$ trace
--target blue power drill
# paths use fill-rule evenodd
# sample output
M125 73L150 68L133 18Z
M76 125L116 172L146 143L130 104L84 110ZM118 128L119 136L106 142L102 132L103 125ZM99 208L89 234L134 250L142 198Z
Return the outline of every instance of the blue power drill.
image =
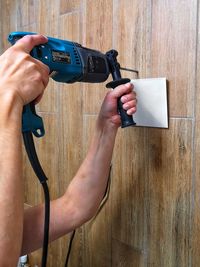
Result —
M109 88L114 88L119 85L129 82L131 79L121 79L120 65L117 61L118 52L115 50L111 50L104 54L96 50L86 48L77 43L69 41L48 37L48 42L34 47L30 55L41 61L50 68L50 75L52 79L58 82L67 83L83 82L92 83L100 83L106 81L110 73L112 75L113 81L105 85ZM22 132L32 132L37 137L42 137L45 133L43 122L41 117L36 114L34 103L29 104L24 106L22 118ZM122 103L118 99L118 110L121 116L121 126L122 128L135 125L132 116L128 115L122 107ZM8 41L13 45L21 38L26 35L32 35L37 33L27 32L11 32L8 37Z

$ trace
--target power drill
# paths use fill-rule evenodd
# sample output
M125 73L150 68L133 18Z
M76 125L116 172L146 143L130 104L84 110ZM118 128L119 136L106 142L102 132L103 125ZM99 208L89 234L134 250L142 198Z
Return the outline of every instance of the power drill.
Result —
M100 83L106 81L109 75L112 74L113 81L107 84L106 87L114 89L118 85L127 83L131 79L121 79L120 65L117 61L118 52L115 50L111 50L104 54L98 51L84 47L77 43L65 40L48 37L48 42L34 47L30 55L41 61L50 68L50 75L52 79L58 82L69 83L81 82L94 83ZM22 132L27 132L31 131L36 137L42 137L45 133L43 122L41 117L36 114L34 103L29 104L24 106L22 118ZM121 117L121 126L122 128L135 125L132 116L128 115L122 107L122 103L118 99L118 111ZM8 41L13 45L21 38L26 35L32 35L37 33L27 32L11 32L8 37Z

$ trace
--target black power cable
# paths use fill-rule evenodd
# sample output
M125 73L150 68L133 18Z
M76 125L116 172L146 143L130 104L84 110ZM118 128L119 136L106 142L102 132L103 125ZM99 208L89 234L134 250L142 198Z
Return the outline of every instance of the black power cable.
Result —
M41 267L45 267L47 262L48 248L49 234L49 230L50 210L50 202L49 191L47 183L47 178L41 166L38 158L37 155L34 143L33 136L31 132L23 132L23 138L25 147L29 160L34 171L39 180L42 185L44 193L45 202L45 206L44 227L44 236L43 243L42 258Z
M64 267L68 267L69 259L72 247L72 245L74 238L76 230L75 229L72 233L72 236L71 234L69 245L67 254L65 263Z

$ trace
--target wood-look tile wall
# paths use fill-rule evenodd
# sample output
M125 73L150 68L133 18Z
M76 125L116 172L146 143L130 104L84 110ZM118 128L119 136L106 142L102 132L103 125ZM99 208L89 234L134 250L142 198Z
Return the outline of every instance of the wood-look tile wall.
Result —
M98 49L104 52L113 48L118 50L121 66L139 69L139 77L167 77L169 101L169 129L131 128L118 131L112 164L110 196L104 207L95 219L78 229L74 240L69 267L198 267L200 260L200 118L200 26L199 15L200 9L198 0L57 0L0 0L0 49L1 53L8 47L7 36L10 31L32 31L42 33L46 35L75 41L92 48ZM106 91L105 84L76 84L70 85L60 84L50 81L42 102L38 106L38 111L45 121L46 137L36 141L38 153L48 177L51 198L54 199L62 195L76 172L86 153L96 116ZM35 205L43 200L42 190L33 173L24 153L24 174L26 182L25 198L28 204ZM49 267L63 266L69 241L69 235L50 244L48 263ZM40 250L30 255L32 264L40 264ZM131 78L131 74L123 73Z

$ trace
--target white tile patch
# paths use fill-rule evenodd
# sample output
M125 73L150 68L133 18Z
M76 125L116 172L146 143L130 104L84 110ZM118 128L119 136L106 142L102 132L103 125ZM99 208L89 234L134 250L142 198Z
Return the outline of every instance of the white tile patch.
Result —
M168 128L168 114L167 91L167 85L166 78L150 78L146 79L135 79L130 81L134 84L134 89L137 94L138 105L137 103L137 112L133 116L134 121L136 122L136 126L156 127L163 128Z

